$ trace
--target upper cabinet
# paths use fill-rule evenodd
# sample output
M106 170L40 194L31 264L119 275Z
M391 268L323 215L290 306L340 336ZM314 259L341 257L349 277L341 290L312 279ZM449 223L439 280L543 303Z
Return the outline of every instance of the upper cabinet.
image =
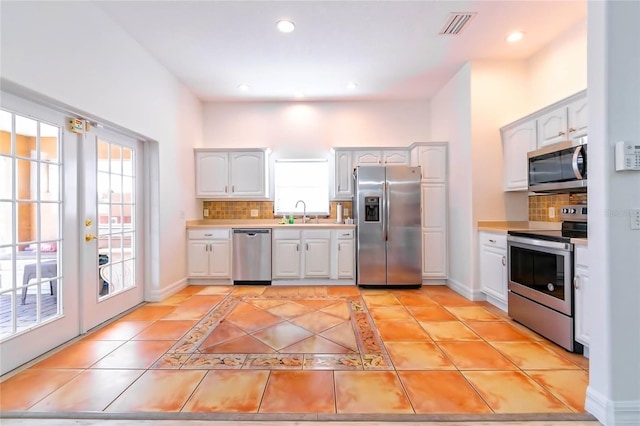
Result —
M254 150L228 151L212 149L195 149L196 198L262 198L266 196L266 187L265 168L266 154L264 150Z
M559 105L553 109L542 114L537 120L537 128L538 132L537 147L540 148L552 144L577 138L586 135L587 131L587 118L588 112L586 94L581 93L579 97L575 99L572 97L570 101L564 101Z
M514 126L501 129L503 149L504 181L504 190L509 191L528 190L528 170L527 153L536 149L536 120L530 120Z
M375 165L409 165L409 154L408 150L391 150L385 149L383 150L371 150L353 151L353 163L354 167L358 166Z
M352 148L337 148L334 153L334 167L335 171L334 180L334 197L337 199L345 199L353 197L353 169L358 166L391 165L410 165L410 157L408 149L369 149L355 150Z
M585 90L516 121L500 129L502 138L503 150L504 191L523 191L528 190L528 166L527 153L536 149L557 143L582 137L587 134L588 113L587 98Z
M411 164L415 166L421 166L422 182L428 182L441 183L446 182L447 178L446 174L447 168L447 146L443 143L433 143L431 144L422 144L414 146L411 151L411 155L412 159Z

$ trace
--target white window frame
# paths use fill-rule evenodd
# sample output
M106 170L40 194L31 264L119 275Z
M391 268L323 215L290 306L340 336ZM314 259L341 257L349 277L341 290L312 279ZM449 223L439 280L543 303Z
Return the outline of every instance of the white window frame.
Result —
M330 212L330 172L329 161L325 159L280 159L275 161L274 172L274 212L276 216L293 214L298 216L303 214L304 207L301 202L296 206L297 201L302 200L306 206L306 215L328 216ZM311 171L324 168L325 173L316 175ZM292 192L296 195L286 195Z

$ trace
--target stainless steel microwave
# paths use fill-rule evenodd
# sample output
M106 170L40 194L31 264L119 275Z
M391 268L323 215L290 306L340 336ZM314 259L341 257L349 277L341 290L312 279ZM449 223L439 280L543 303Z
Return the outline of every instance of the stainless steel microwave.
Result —
M587 192L587 136L575 140L558 143L528 153L528 187L530 192L547 193Z

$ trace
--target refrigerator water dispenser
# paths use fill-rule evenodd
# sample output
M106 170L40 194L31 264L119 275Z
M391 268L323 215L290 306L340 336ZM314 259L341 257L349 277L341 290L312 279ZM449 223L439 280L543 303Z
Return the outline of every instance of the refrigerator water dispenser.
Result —
M365 197L365 222L379 222L380 218L379 214L380 212L380 197L374 196Z

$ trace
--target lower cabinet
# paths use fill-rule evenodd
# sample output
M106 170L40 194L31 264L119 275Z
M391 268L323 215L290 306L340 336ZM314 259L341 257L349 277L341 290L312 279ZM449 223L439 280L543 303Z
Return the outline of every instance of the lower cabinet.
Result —
M187 261L188 277L193 278L204 278L227 279L231 279L231 248L230 229L193 229L188 231L188 257Z
M273 229L272 279L324 278L330 278L330 252L331 230Z
M574 298L575 316L574 320L575 334L575 340L589 347L590 339L589 313L592 310L588 309L589 293L588 252L588 246L581 244L575 244L574 255Z
M496 306L506 311L507 309L508 274L507 261L507 247L506 234L482 231L479 232L480 268L480 281L481 291L487 295L487 300Z
M332 260L335 260L335 274L332 274L332 278L343 279L355 279L355 256L354 231L350 229L350 230L333 230L335 253L332 253Z

